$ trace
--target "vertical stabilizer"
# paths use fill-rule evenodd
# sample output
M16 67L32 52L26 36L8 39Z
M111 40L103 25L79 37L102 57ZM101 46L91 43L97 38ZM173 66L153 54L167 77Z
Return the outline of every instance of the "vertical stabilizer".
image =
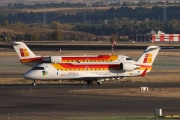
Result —
M160 47L158 46L149 46L149 48L148 46L146 50L145 50L137 61L137 64L145 65L149 66L153 66L152 65L160 49Z
M22 42L13 42L13 46L18 55L20 59L29 58L36 57L36 55L26 46L27 45Z

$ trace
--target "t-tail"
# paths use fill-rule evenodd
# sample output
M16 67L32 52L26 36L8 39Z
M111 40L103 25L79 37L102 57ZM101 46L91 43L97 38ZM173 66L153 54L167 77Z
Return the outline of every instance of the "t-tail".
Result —
M143 71L141 75L141 76L145 76L146 74L147 73L151 71L154 60L155 60L158 53L161 48L158 46L149 46L149 48L148 46L146 50L145 50L137 61L136 64L137 66L141 66L140 67L139 69Z
M13 42L13 46L18 55L20 59L21 63L29 66L35 66L37 64L42 62L42 58L41 56L37 56L26 46L27 45L22 42Z

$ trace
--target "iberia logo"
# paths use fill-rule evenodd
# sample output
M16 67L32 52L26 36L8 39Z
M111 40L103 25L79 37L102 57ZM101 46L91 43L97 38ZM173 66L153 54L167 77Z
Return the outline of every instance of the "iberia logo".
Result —
M152 54L146 54L144 59L143 63L151 63L152 61Z
M27 49L23 48L25 49L21 48L19 49L20 51L21 57L28 57L29 55L29 51L28 53Z

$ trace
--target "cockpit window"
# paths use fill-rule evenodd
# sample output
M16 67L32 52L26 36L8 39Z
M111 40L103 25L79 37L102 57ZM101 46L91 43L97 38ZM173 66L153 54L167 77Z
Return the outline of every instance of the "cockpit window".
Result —
M126 60L133 60L130 58L126 58Z
M33 67L32 70L44 70L44 67Z

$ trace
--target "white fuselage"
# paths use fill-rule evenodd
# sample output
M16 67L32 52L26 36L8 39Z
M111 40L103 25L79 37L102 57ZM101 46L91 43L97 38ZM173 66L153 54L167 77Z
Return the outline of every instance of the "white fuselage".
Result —
M105 64L98 64L94 66L94 64L80 64L82 65L74 64L66 64L67 68L63 68L63 69L59 67L62 64L51 64L47 63L45 64L41 64L35 67L26 73L24 75L25 78L35 80L62 80L67 79L65 80L72 79L92 79L111 78L117 78L124 77L137 76L142 74L144 70L144 68L141 68L134 70L127 71L121 70L120 71L119 64L112 63L107 65ZM149 69L146 71L148 72L151 70ZM72 65L73 66L68 66L68 65ZM110 67L113 66L112 68Z

